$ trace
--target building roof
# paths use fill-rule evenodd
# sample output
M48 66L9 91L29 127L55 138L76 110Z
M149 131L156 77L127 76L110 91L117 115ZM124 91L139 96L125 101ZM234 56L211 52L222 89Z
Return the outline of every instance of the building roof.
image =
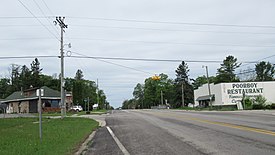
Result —
M39 97L35 95L37 94L35 93L34 93L29 96L24 96L24 93L21 91L17 91L13 93L12 94L2 101L2 103L13 101L29 100L33 99L37 99ZM48 98L60 99L60 92L52 89L46 86L44 86L40 88L44 90L44 96L43 94L42 99L45 98L50 99Z
M216 100L215 99L215 98L214 94L210 95L207 95L198 97L196 100L197 101L199 101L210 100L210 96L212 101Z

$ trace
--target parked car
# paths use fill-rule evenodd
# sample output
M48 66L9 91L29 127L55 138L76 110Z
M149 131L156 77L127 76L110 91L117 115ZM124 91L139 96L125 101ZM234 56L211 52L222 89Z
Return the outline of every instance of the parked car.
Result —
M83 108L79 105L75 105L77 106L72 106L70 109L70 110L78 112L83 111Z

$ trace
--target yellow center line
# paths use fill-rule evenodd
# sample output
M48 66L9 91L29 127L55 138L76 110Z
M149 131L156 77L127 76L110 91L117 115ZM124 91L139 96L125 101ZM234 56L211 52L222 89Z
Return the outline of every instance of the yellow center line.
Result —
M211 121L203 119L192 117L181 116L179 115L174 114L160 113L161 112L153 113L142 111L149 114L152 114L158 116L165 117L163 116L168 116L172 117L179 118L187 120L191 120L203 123L216 125L226 127L237 129L245 131L248 131L258 133L270 135L275 136L275 132L268 130L261 129L257 128L244 126L221 122Z

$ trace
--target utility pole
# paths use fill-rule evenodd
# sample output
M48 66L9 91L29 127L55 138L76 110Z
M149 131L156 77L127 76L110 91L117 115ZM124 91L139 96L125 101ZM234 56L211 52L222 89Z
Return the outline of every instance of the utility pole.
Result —
M64 85L65 85L64 80L64 54L63 49L64 51L63 38L64 28L66 28L69 26L64 23L65 17L56 17L56 20L59 24L61 31L61 41L60 39L61 46L60 50L61 66L61 89L60 87L61 91L61 118L63 119L65 117L66 113L65 96Z
M161 105L163 105L163 93L161 89Z
M209 99L210 108L212 109L212 99L210 87L210 84L208 72L208 66L202 66L206 68L206 74L208 85Z
M88 113L89 111L89 96L87 101L88 103Z
M98 82L98 78L97 81L97 102L99 108L99 93Z
M182 94L182 107L184 107L184 93L183 80L181 84Z

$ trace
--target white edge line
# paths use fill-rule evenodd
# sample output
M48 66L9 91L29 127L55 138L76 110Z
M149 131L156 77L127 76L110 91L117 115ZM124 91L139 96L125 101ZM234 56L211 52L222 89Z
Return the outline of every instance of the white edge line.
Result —
M130 154L126 149L115 135L111 129L109 129L111 128L107 126L107 130L108 130L112 137L115 141L118 146L123 153L125 155L130 155Z

